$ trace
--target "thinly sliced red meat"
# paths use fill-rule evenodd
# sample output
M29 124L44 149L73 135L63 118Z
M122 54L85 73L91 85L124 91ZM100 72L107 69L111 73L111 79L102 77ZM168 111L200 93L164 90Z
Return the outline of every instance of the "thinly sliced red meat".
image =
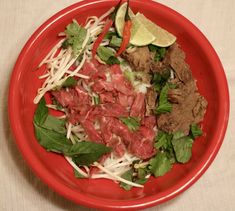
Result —
M114 87L112 83L110 82L105 81L101 80L99 80L95 82L92 86L92 90L97 93L101 93L105 91L114 91Z
M111 130L113 118L111 117L105 117L103 116L99 118L100 127L101 135L105 143L107 144L111 141L112 137L112 135L113 135Z
M88 120L87 120L83 122L81 122L82 127L83 127L85 132L88 136L89 140L97 143L103 143L103 142L102 138L100 134L95 128L92 122Z
M115 103L116 101L115 94L117 93L109 92L104 92L99 95L100 96L100 100L102 104L107 103Z
M129 147L128 148L131 153L142 159L147 159L151 157L155 154L154 141L155 133L153 130L143 126L141 126L138 132L133 134L133 139L130 143Z
M137 94L133 103L132 108L131 106L130 116L135 117L144 117L145 111L145 95L142 93L137 93Z
M148 116L144 117L141 121L141 125L145 126L145 127L153 129L156 125L156 116Z
M126 95L133 95L134 93L133 88L130 82L121 74L113 74L112 76L111 74L113 87L114 87L116 91L117 89L117 91L122 93Z
M118 104L114 103L108 103L100 105L100 115L112 117L124 117L128 116L128 112L126 108Z
M129 96L124 94L120 92L118 94L117 101L119 104L125 107L131 107L134 101L134 96Z
M121 139L117 137L113 137L115 138L112 138L108 144L108 146L112 147L114 154L115 155L118 157L122 157L124 154L126 150L126 148L124 144L121 140Z

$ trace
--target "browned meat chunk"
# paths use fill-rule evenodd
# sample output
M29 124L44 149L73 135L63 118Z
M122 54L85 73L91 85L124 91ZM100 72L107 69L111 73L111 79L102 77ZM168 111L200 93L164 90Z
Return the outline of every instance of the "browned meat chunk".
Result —
M168 93L168 97L169 101L173 103L173 108L171 113L161 114L158 119L158 125L159 129L167 132L171 132L182 131L187 135L189 133L190 125L193 123L198 123L203 120L207 105L207 101L199 94L196 88L195 82L196 81L192 80L185 84L182 83L177 89L171 89Z
M125 52L123 55L123 56L130 64L133 68L134 70L139 71L149 72L150 70L150 63L152 59L151 53L148 48L149 47L138 47L134 52L130 53Z
M185 53L179 48L178 44L174 43L168 50L166 56L164 59L164 62L168 64L168 62L175 72L177 78L178 76L178 79L184 83L185 83L188 81L192 80L192 75L189 66L185 61Z
M157 92L155 91L151 88L149 88L146 95L146 114L147 116L152 114L154 109L156 108L156 102L157 96Z

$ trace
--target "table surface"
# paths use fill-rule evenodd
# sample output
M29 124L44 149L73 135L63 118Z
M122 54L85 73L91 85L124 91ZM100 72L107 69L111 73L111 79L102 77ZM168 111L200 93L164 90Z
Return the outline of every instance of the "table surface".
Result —
M29 210L34 211L83 210L87 211L92 209L81 207L63 198L50 189L35 176L22 158L13 140L9 126L7 112L7 100L9 80L13 66L22 47L34 30L52 15L63 8L77 2L76 0L0 0L0 44L1 48L0 65L0 118L0 206L0 210ZM235 142L232 135L235 128L235 67L234 63L235 35L235 17L234 13L235 5L235 0L196 0L192 1L184 0L158 0L162 3L174 9L186 17L196 25L206 36L212 44L217 52L223 64L229 85L231 106L230 119L226 135L222 147L213 163L204 175L189 189L174 199L161 205L147 209L148 211L159 210L163 211L168 210L192 211L197 210L224 210L229 211L235 210Z

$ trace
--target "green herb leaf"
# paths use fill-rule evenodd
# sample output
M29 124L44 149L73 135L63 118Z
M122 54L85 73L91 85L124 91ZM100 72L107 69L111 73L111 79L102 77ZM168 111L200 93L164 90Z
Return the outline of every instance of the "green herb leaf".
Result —
M177 161L181 163L185 163L189 161L191 157L192 153L192 149L193 141L189 136L179 136L179 134L175 135L173 136L172 143L175 153Z
M35 129L35 133L38 140L41 146L43 146L47 151L51 151L59 153L65 153L69 151L72 145L67 139L65 134L59 133L49 129L47 129L38 125L35 123L34 122Z
M98 96L93 96L94 103L95 105L99 105L100 103L100 97Z
M97 50L97 53L99 57L102 61L106 62L108 61L110 57L115 56L113 51L109 48L103 46L99 46Z
M150 160L150 168L151 172L155 177L162 176L165 174L171 169L172 165L166 153L158 152L155 157Z
M119 64L120 64L120 62L118 58L114 56L110 56L108 60L107 59L106 64L110 65Z
M125 172L125 173L121 175L122 178L128 180L128 181L132 181L133 177L133 169L131 169ZM121 187L126 190L129 191L127 190L131 190L132 186L123 182L120 182L120 187Z
M160 93L159 100L158 108L157 106L155 113L156 111L156 114L160 114L170 112L172 111L172 106L168 100L168 92L170 88L169 87L167 83L162 89Z
M119 117L120 120L126 125L127 125L127 126L131 131L135 131L139 129L140 124L140 120L142 120L138 117Z
M75 144L65 153L67 156L71 156L76 164L81 165L89 165L96 161L103 155L110 152L111 150L111 148L106 146L102 144L98 144L93 142L80 142Z
M117 33L116 32L108 31L105 36L104 39L109 40L114 36L115 36L117 37Z
M159 131L157 136L155 138L155 144L154 146L158 149L163 149L165 150L169 148L170 146L171 148L171 143L172 135L162 131Z
M148 47L151 52L155 52L154 60L156 61L160 61L165 57L166 53L166 49L165 47L161 47L155 46L151 44L149 45L148 46Z
M77 82L77 80L73 77L69 76L71 77L69 77L62 83L61 87L65 88L68 87L72 87L76 86Z
M194 139L202 135L202 131L200 127L196 124L191 124L190 129L190 133L193 139Z
M133 82L135 79L135 73L131 71L127 70L126 69L123 73L126 78L131 82Z
M44 96L40 101L34 115L34 122L38 125L42 125L45 121L48 115L49 110L48 109L46 106L46 102Z
M75 177L80 179L85 178L87 177L85 177L81 174L75 169L74 170L74 175Z
M69 46L71 46L75 55L80 53L81 49L82 49L82 45L85 39L87 34L87 30L79 25L75 22L71 23L72 24L67 25L65 32L67 36L67 40L64 42L63 47L65 48Z
M122 39L116 36L112 36L111 40L109 44L111 47L120 47L122 42Z
M152 81L151 81L155 91L160 92L160 91L162 88L163 87L164 87L170 77L170 70L168 69L166 70L162 73L161 74L157 72L153 74Z
M41 126L49 130L51 130L55 131L59 133L66 134L65 124L65 120L63 119L59 119L53 116L49 115L48 115L45 121Z

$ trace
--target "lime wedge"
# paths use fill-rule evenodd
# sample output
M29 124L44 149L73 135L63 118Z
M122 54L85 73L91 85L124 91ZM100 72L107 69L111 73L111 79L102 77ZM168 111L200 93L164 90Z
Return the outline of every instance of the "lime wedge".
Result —
M151 43L154 45L161 47L167 47L171 45L176 41L176 37L172 34L167 31L154 23L145 17L143 14L137 13L136 16L137 19L145 26L148 31L152 33L155 37L155 40Z
M132 21L131 35L130 42L132 44L136 46L144 46L150 44L155 40L155 36L150 32L145 27L141 22L134 14L129 8L129 14ZM115 26L118 34L122 37L125 20L124 19L126 11L127 3L125 3L121 5L117 12L115 20Z

